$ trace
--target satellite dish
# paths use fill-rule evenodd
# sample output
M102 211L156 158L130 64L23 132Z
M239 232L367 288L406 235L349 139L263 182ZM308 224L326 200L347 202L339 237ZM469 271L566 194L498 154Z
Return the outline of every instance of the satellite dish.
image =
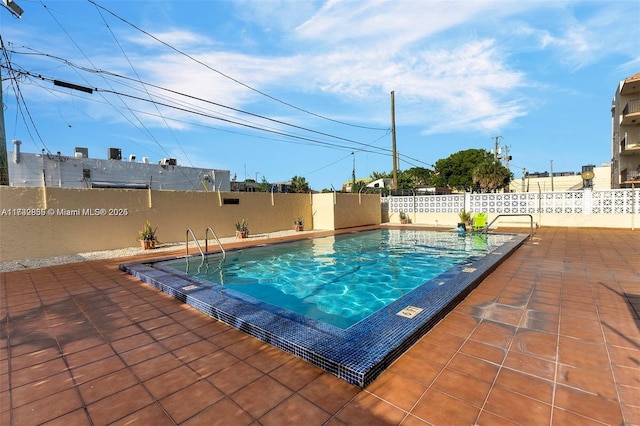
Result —
M581 173L581 176L583 180L590 180L594 178L595 176L594 172L591 170L587 171L585 171Z

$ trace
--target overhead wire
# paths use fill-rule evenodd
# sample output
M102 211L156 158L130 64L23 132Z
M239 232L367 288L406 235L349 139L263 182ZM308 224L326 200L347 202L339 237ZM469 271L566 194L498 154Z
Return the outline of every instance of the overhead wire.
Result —
M47 5L41 0L40 3L42 5L49 15L84 57L94 69L97 69L93 62L79 45L60 22L49 9ZM140 126L153 141L170 157L171 155L154 136L153 134L137 116L132 113L132 115L137 121ZM135 127L139 129L127 116L128 115L122 113L118 110L123 117ZM125 108L131 112L127 104L120 98L119 98ZM105 99L105 101L115 108L115 106ZM105 78L105 82L109 85L109 83Z
M184 56L214 72L246 88L270 99L287 106L307 114L329 121L348 126L365 129L374 130L386 130L384 129L358 125L334 119L312 112L277 98L251 86L214 68L183 51L173 46L154 35L123 18L112 11L92 0L86 0L90 3L104 10L119 20L132 27L179 54Z
M21 90L17 80L13 74L14 69L11 65L11 60L8 55L2 36L0 34L0 47L3 53L2 54L5 60L7 69L10 75L11 87L13 88L16 98L16 102L17 108L22 118L26 128L33 141L35 139L31 133L31 131L26 119L25 112L28 117L32 127L37 136L37 139L48 153L50 151L39 132ZM1 105L4 110L4 100L0 98Z
M140 79L140 77L137 71L115 35L111 29L111 28L98 7L95 7L97 11L115 42L126 59L130 67L145 90L150 99L152 97L148 92L146 86ZM165 117L162 114L156 105L154 104L165 125L173 137L175 141L190 165L194 167L193 163L185 151L182 145L176 137L171 128L166 121Z
M314 143L341 149L345 149L389 155L390 149L376 147L372 144L389 135L390 129L362 126L326 117L306 110L276 98L230 76L200 61L188 54L174 47L148 32L138 27L92 0L87 1L94 5L115 39L114 35L100 10L105 11L119 20L148 36L165 46L214 72L264 96L290 107L313 116L340 124L369 130L384 131L386 133L370 143L365 143L289 123L259 114L253 113L190 95L142 81L128 58L119 43L118 44L137 77L136 79L97 69L82 50L77 46L94 68L81 67L65 59L42 53L36 53L61 61L74 68L85 71L100 74L105 81L107 75L141 84L148 99L127 94L116 90L109 84L111 89L101 89L97 92L111 93L117 96L153 103L158 114L169 128L167 120L180 121L175 119L165 117L157 106L177 109L189 113L227 122L230 124L242 126L255 130L266 132L282 137L294 139L285 142L298 143ZM164 102L158 102L152 97L162 98L161 95L149 93L148 87L150 87L218 107L228 109L235 112L252 116L259 119L294 128L326 137L337 139L360 147L346 146L297 135L266 127L262 124L252 123L234 116L233 120L214 116L213 113L205 113L186 108L180 108ZM164 148L151 134L138 117L134 114L134 110L121 99L125 107L138 121L152 139L168 154ZM412 160L418 163L429 165L418 159L403 155L403 161ZM200 108L195 105L177 101L183 105L188 105L192 108ZM104 100L113 107L117 108L101 95ZM147 112L135 111L139 113L148 114ZM173 101L175 98L165 98ZM218 111L216 114L225 115ZM135 124L128 120L134 127ZM62 25L56 20L60 27ZM64 28L66 34L71 38ZM23 52L14 53L27 54Z
M385 151L389 151L389 149L373 147L373 143L385 137L390 133L390 128L376 130L384 130L385 134L376 139L371 143L366 143L316 130L306 127L290 123L248 111L201 98L196 96L178 92L178 91L143 81L105 70L93 69L77 65L65 59L52 55L44 53L37 53L39 54L62 62L72 67L88 72L107 75L141 84L146 87L151 87L177 95L201 102L258 118L264 120L291 127L301 130L359 145L379 149ZM16 51L15 53L21 53Z
M93 92L98 92L109 93L147 103L153 103L160 106L216 120L272 134L302 141L306 141L314 144L328 146L342 149L357 150L352 146L345 146L330 142L291 133L287 133L276 129L266 127L248 122L244 122L216 116L206 112L190 110L184 107L179 106L174 103L160 102L156 100L152 100L139 96L129 94L108 89L92 88ZM371 144L366 144L355 141L351 142L365 147L358 148L357 152L367 152L386 155L386 151L390 149L374 147L377 150L367 149L372 147ZM45 81L55 82L55 79L26 71L21 71L22 74Z

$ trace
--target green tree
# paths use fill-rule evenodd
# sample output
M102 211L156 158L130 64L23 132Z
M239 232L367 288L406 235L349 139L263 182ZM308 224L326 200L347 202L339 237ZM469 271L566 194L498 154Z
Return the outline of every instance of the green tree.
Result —
M304 177L300 177L296 175L291 179L290 192L297 193L306 193L310 191L310 189L309 185Z
M398 170L398 189L407 189L432 185L431 181L434 175L432 170L420 167L415 167L407 170ZM383 178L392 179L393 175L392 172L372 172L371 178L375 180Z
M511 172L499 162L492 158L477 165L472 174L472 181L477 185L480 192L494 192L499 189L507 187L513 176Z
M435 162L436 173L431 180L433 185L439 187L446 187L457 190L472 191L474 187L473 172L478 165L490 160L493 161L493 156L487 151L483 149L470 149L457 152L444 159L441 159Z
M420 167L415 167L407 170L408 171L403 172L403 177L406 173L406 179L410 181L411 187L417 187L432 186L432 178L434 173L432 170Z
M270 188L270 186L264 175L262 178L262 181L257 189L257 192L269 192Z
M364 181L360 180L356 180L351 186L351 193L359 193L362 188L366 186L366 184Z

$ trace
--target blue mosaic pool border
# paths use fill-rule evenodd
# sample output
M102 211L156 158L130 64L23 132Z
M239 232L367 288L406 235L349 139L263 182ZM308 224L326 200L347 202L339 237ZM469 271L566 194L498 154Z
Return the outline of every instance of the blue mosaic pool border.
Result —
M170 259L160 259L150 262L119 265L120 269L210 316L273 346L299 357L357 386L366 387L394 361L459 303L491 272L526 240L527 235L513 234L511 239L485 256L452 268L432 280L438 283L447 283L432 290L422 285L394 302L345 330L323 323L257 300L252 297L192 276L188 277L157 266ZM408 306L424 309L411 319L396 314Z

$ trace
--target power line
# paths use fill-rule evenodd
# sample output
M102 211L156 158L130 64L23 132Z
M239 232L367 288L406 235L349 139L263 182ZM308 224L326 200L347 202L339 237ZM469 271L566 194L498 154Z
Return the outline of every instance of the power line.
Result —
M218 117L209 113L194 110L172 104L125 93L110 89L89 88L92 91L98 93L111 93L120 96L177 110L245 127L278 135L320 144L345 148L345 146L303 136L293 134L271 128L264 127L255 123L250 124L226 118ZM316 131L299 126L291 125L292 127L322 135L367 148L373 148L387 153L388 149L375 147L369 144ZM59 86L68 87L74 84L61 81L50 77L21 70L17 73L42 80L51 82ZM256 114L248 113L250 115L263 119L276 122L282 124L289 124L284 122ZM208 101L188 95L181 94L183 96L219 106L223 105ZM133 114L135 112L129 107L126 108ZM358 151L368 151L360 147ZM166 89L164 89L174 93L179 93ZM353 150L352 146L347 147Z
M16 97L16 105L30 136L32 140L34 139L24 114L26 113L36 134L38 139L47 152L50 152L49 148L47 147L38 130L25 100L19 87L18 80L15 76L15 71L11 65L11 61L6 50L2 36L0 34L0 44L6 64L6 67L9 72L9 78ZM0 104L4 110L4 103L3 99L0 99ZM2 110L0 113L4 113Z
M161 149L167 156L171 155L153 135L152 133L136 115L132 112L127 104L120 97L119 99L123 105L137 121L140 127L136 126L129 118L127 115L121 112L112 104L100 94L99 94L105 101L115 109L130 123L135 127L144 129L148 137L152 139ZM84 57L94 69L98 69L96 67L88 56L63 26L50 11L46 4L41 0L40 3L45 9L50 16ZM76 72L85 82L87 81L82 75ZM111 87L109 81L103 78L104 81Z
M88 2L112 15L117 19L132 27L172 50L184 56L214 72L246 88L270 99L294 109L319 118L340 124L353 127L371 130L385 130L387 129L363 126L345 122L327 117L307 110L277 98L251 86L250 85L228 75L195 58L187 53L162 40L154 35L130 22L108 9L92 0L87 0Z
M370 144L312 129L262 115L198 97L146 82L109 71L89 68L77 65L63 58L48 54L38 52L36 54L62 62L74 68L87 72L115 77L121 79L141 84L145 87L145 93L149 94L146 87L151 87L180 96L208 104L251 116L264 120L291 127L308 132L340 140L362 146L374 148L386 151L386 149L374 147L372 142ZM386 130L386 133L375 140L374 142L383 138L389 134L389 129L377 129L380 130ZM23 52L12 51L18 54Z
M105 25L109 31L113 38L115 42L126 59L139 81L141 80L135 68L113 32L111 28L98 8L96 8ZM195 167L194 166L184 149L168 124L165 118L161 113L156 105L154 104L165 125L171 134L178 145L183 154L191 166L191 167ZM143 83L143 87L150 99L152 97L148 92L145 85Z

